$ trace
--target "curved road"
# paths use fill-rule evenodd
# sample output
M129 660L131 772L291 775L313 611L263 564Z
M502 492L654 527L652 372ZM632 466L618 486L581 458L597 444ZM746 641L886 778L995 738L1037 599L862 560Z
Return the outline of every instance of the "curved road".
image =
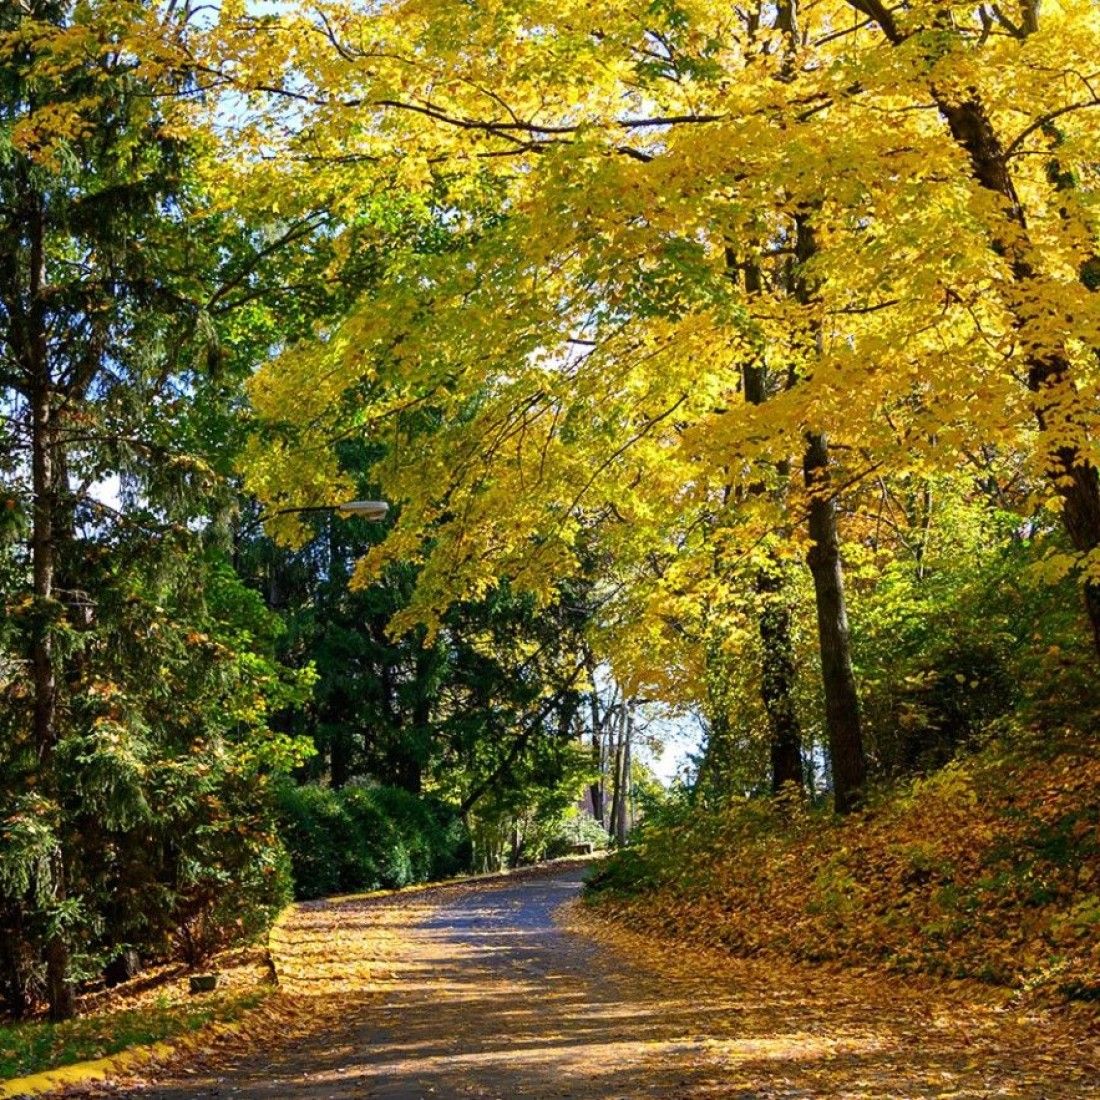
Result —
M631 953L605 946L556 924L554 910L579 892L583 871L575 870L428 890L386 898L338 900L303 906L285 937L290 946L283 986L307 1008L284 1032L175 1071L176 1078L116 1087L109 1095L158 1100L376 1098L380 1100L513 1100L526 1097L584 1100L846 1097L1085 1097L1096 1062L1078 1047L1076 1062L1061 1055L1044 1020L1014 1016L928 983L834 973L825 970L651 955L640 942Z

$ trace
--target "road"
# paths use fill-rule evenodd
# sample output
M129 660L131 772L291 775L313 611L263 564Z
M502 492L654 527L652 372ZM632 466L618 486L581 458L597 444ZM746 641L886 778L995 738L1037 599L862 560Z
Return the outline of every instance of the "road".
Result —
M1049 1018L1013 1014L962 991L909 979L870 979L814 968L781 968L770 962L713 964L702 958L625 950L561 926L554 911L579 893L582 871L572 868L539 877L435 889L383 899L345 899L302 907L286 935L291 944L282 981L292 999L306 1007L284 1031L172 1070L169 1078L111 1089L110 1096L143 1100L376 1098L380 1100L513 1100L526 1097L583 1100L848 1097L1081 1097L1092 1095L1096 1058L1075 1039L1063 1054Z

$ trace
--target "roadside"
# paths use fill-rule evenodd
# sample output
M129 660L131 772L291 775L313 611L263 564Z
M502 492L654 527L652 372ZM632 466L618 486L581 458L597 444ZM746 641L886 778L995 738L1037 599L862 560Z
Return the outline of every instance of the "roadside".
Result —
M295 984L294 973L309 964L294 936L282 930L299 906L319 903L290 903L271 928L267 943L229 949L214 956L202 971L218 974L216 990L194 994L189 989L190 970L178 962L148 968L131 981L81 996L78 1017L57 1025L40 1018L0 1026L0 1098L37 1095L128 1075L140 1069L151 1071L178 1060L201 1057L204 1051L241 1043L291 1023L300 1011L301 979ZM349 900L366 901L458 884L468 885L509 877L553 873L554 869L589 862L592 857L566 857L537 867L465 876L443 883L428 883L392 890L330 898L319 904L337 905ZM288 984L294 987L294 995L287 995ZM279 987L272 979L278 971Z
M189 987L189 973L182 964L158 966L119 986L83 995L78 1017L58 1024L36 1019L0 1026L0 1097L8 1096L14 1080L46 1072L64 1077L65 1072L83 1061L108 1059L136 1048L189 1038L213 1024L232 1025L265 1001L273 991L266 949L261 945L222 952L211 960L209 969L218 973L217 989L192 996Z

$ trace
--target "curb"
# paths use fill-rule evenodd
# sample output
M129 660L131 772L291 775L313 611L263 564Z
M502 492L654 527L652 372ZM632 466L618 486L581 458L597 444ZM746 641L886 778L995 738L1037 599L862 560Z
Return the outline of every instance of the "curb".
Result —
M248 1009L234 1021L211 1021L194 1030L148 1044L131 1046L113 1054L94 1059L78 1061L25 1076L0 1080L0 1100L39 1096L65 1088L101 1082L136 1070L148 1064L187 1052L214 1038L230 1036L242 1031L252 1015L264 1006L265 999ZM288 904L272 924L272 930L293 906Z
M242 1031L250 1016L263 1005L257 1005L247 1011L237 1020L230 1022L211 1022L196 1030L150 1044L134 1046L101 1058L77 1062L18 1078L13 1078L0 1082L0 1100L38 1096L64 1088L102 1082L154 1062L189 1051L212 1039L233 1035Z
M236 1021L212 1021L195 1030L149 1044L131 1046L114 1054L95 1059L76 1062L22 1077L0 1081L0 1100L38 1096L64 1088L100 1082L135 1070L145 1065L192 1050L212 1039L230 1036L242 1031L252 1015L264 1006L262 1002L245 1011Z

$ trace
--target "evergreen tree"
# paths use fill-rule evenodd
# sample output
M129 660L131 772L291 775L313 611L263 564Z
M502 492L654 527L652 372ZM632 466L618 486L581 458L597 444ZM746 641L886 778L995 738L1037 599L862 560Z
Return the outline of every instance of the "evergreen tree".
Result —
M233 453L235 386L226 386L216 304L247 286L248 262L223 270L228 257L248 255L237 228L223 219L196 224L196 144L175 130L164 106L193 87L187 74L151 66L131 48L138 28L169 37L179 28L136 4L36 2L5 6L0 18L0 389L5 441L1 642L5 654L0 762L0 959L4 996L18 1014L43 991L55 1020L72 1014L74 983L127 945L160 951L170 939L192 960L216 942L229 883L243 911L277 904L286 882L264 805L263 776L300 758L294 739L269 734L265 713L299 693L306 681L285 674L273 661L274 620L237 582L218 550L217 518L233 498L215 466Z

